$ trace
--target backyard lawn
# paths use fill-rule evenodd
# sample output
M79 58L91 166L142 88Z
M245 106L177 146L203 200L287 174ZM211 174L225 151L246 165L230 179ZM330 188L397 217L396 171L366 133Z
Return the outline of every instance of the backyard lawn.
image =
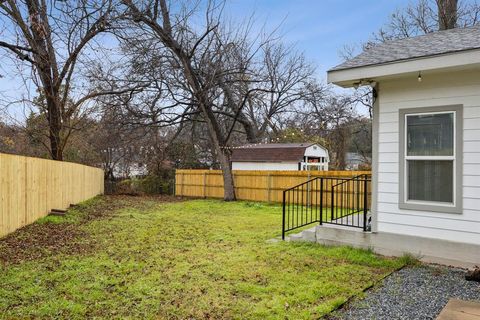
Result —
M370 252L346 248L331 248L310 244L266 241L281 234L281 211L279 206L244 202L225 202L213 200L171 201L175 199L106 196L91 200L70 211L66 217L48 217L5 238L0 241L0 318L83 318L88 317L109 318L209 319L308 319L321 317L364 289L402 265L402 260L379 258Z

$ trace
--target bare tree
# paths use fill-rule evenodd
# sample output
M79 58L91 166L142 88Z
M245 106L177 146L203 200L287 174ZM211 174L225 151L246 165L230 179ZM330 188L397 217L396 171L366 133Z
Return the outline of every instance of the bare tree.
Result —
M300 132L300 136L305 137L313 141L313 137L322 137L326 146L331 153L332 163L332 167L341 170L345 170L346 166L346 153L351 149L361 154L366 159L370 156L371 150L371 141L364 139L358 139L353 136L359 134L366 135L371 134L369 127L371 123L368 118L361 116L356 110L356 106L361 103L369 104L371 102L366 101L360 102L361 98L355 93L341 95L318 83L313 83L306 87L308 99L304 100L304 104L294 109L295 118L290 119L289 127L297 128ZM287 136L278 140L282 141L297 141L297 133L294 140ZM360 149L354 143L361 140L362 145ZM369 93L365 90L363 99L370 97Z
M328 148L334 153L334 166L339 170L345 170L346 164L346 158L345 158L351 139L352 132L350 122L358 116L354 110L353 106L353 102L350 96L341 96L331 95L328 101L324 108L319 109L315 108L314 116L321 120L316 123L318 127L322 132L328 142ZM315 119L313 119L313 123L315 123Z
M312 96L313 92L307 88L316 82L314 75L315 69L306 59L303 54L297 52L291 47L287 47L280 42L269 43L269 44L262 48L261 59L258 64L258 72L260 81L252 82L248 85L259 88L254 93L250 95L243 112L244 116L238 120L243 124L247 137L248 142L260 142L265 137L267 129L275 131L279 123L289 117L296 106L304 105L306 101L317 98L322 99L321 95Z
M198 111L206 127L214 151L223 171L224 189L224 200L235 200L235 193L233 176L230 161L231 152L227 144L232 129L225 129L220 117L216 114L215 109L219 102L219 84L226 75L238 73L235 69L224 69L228 64L223 59L234 46L220 36L220 28L221 5L209 1L204 12L204 28L195 27L194 12L199 8L192 8L176 2L172 12L172 7L164 0L138 5L128 0L122 2L127 6L130 17L146 37L152 37L164 46L159 48L161 60L169 64L169 70L171 74L165 76L177 78L181 88L166 88L167 91L175 90L171 97L176 107L183 107L177 120L181 120L190 113Z
M354 57L360 48L367 49L372 47L381 42L412 37L440 30L451 29L457 27L467 27L477 25L480 21L480 6L477 1L455 0L418 0L396 11L391 15L389 20L379 31L374 34L372 39L360 45L350 44L343 47L339 52L340 57L344 60L348 60ZM351 97L352 102L367 107L371 118L374 99L372 90L369 86L357 88Z
M127 121L143 119L144 124L154 124L158 126L178 126L178 131L204 127L210 141L210 147L223 172L225 191L224 200L234 200L235 196L230 160L231 151L230 142L240 134L246 134L248 141L257 141L271 124L271 118L285 109L301 96L300 86L313 74L313 69L309 67L302 55L291 54L291 50L281 46L271 34L257 33L252 35L250 21L240 25L223 20L223 2L208 1L195 5L189 2L168 2L163 0L145 4L124 0L131 21L135 23L135 30L125 27L126 32L118 32L125 49L133 57L128 74L130 81L141 81L150 84L143 92L128 100L124 105ZM278 96L267 96L274 93Z
M406 38L441 30L449 29L457 27L466 27L475 25L479 23L480 15L480 6L477 1L453 0L419 0L410 4L404 8L398 10L392 14L387 24L374 34L373 41L366 45L368 45L389 40Z
M18 64L26 64L29 68L31 77L29 81L33 82L42 98L41 114L45 116L48 124L49 150L51 157L58 160L63 160L63 151L71 133L68 129L74 128L75 124L70 121L78 115L80 108L96 97L107 94L117 94L117 90L108 89L90 88L85 83L87 79L81 79L81 67L88 68L88 61L81 61L82 54L88 52L92 60L99 57L94 52L98 51L99 44L94 42L99 35L105 33L109 30L114 4L109 0L87 1L24 0L24 1L6 0L0 2L0 15L5 18L5 23L1 31L4 40L0 41L0 47L7 51ZM96 48L91 48L91 43Z
M438 9L438 18L439 30L443 30L452 29L457 26L458 14L458 0L436 0Z

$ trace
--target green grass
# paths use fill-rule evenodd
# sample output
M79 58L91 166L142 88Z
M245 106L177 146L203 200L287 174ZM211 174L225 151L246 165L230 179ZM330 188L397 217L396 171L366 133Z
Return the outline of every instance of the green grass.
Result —
M81 223L85 219L89 212L89 210L96 206L104 200L100 197L96 197L89 200L87 200L74 207L69 209L67 215L63 216L48 215L36 221L36 223L41 224L46 224L50 223L54 224L73 223Z
M61 219L79 224L83 238L77 240L80 245L84 242L93 247L84 253L48 255L40 259L0 265L0 318L85 318L228 319L309 319L323 316L382 277L403 265L404 261L377 257L371 251L340 247L325 247L313 244L278 242L269 244L266 240L279 236L281 231L281 207L255 203L202 200L172 203L162 203L152 200L136 198L141 204L118 210L104 218L85 220L81 218L96 203L92 201L76 209L65 218L48 218L41 220L41 224L62 223ZM112 198L95 201L118 201Z

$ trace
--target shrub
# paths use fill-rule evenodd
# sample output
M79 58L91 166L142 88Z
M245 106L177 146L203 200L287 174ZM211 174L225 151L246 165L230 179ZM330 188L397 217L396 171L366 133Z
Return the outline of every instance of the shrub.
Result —
M126 179L119 181L115 182L115 186L112 191L114 191L111 193L120 194L135 195L139 195L139 191L135 189L134 183L132 179Z
M149 175L147 177L135 180L135 185L137 190L143 193L150 194L173 194L173 181L170 179L166 179L162 177L154 175Z
M116 181L106 181L106 192L109 194L140 195L143 194L173 194L174 188L174 180L166 178L153 175L151 175L141 178L137 178L127 179Z

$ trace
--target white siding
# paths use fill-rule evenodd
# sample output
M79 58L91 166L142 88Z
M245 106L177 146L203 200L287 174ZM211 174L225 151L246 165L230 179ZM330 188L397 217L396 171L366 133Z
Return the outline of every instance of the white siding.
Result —
M415 76L401 80L381 82L379 93L379 117L378 136L378 150L379 154L378 173L378 193L377 202L378 231L435 238L468 243L480 244L480 70L473 70L446 74L424 75L422 83L418 83ZM407 108L441 106L463 104L464 108L463 157L463 214L427 212L398 209L399 193L399 109Z
M298 171L298 163L294 162L232 162L232 169L235 170L281 170Z

